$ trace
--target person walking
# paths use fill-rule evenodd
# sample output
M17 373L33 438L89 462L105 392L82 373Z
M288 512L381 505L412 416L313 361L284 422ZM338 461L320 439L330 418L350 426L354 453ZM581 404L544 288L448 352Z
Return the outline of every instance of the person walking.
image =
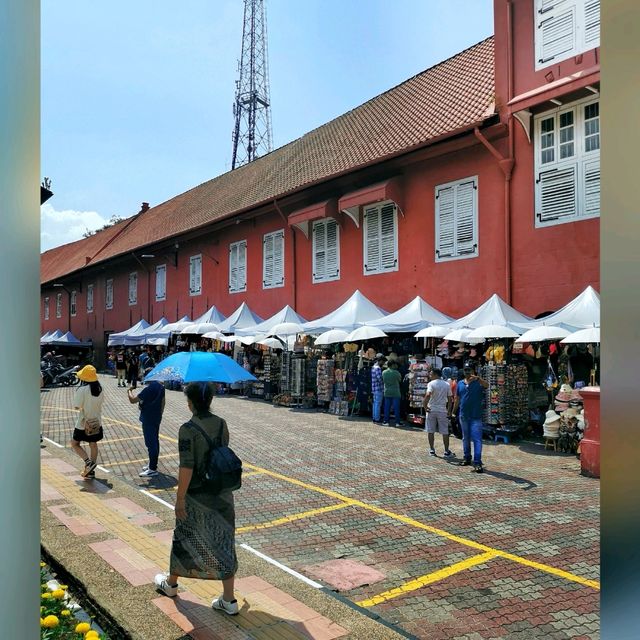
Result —
M136 389L138 380L139 363L137 354L133 351L128 353L127 364L127 382L131 389Z
M127 365L126 360L125 353L123 349L119 349L115 355L115 365L118 387L125 387L126 385L125 381Z
M442 371L438 368L432 369L424 400L423 405L427 414L427 420L426 429L428 437L429 447L429 456L436 456L434 444L436 430L442 435L444 448L444 458L454 457L449 448L449 417L452 407L452 399L453 395L449 383L442 379Z
M87 479L95 478L95 469L97 465L98 451L98 442L103 439L103 433L101 416L104 394L95 369L92 365L86 365L75 374L81 382L81 386L76 390L73 401L74 408L79 411L71 441L71 448L86 464L80 474ZM91 453L87 454L80 442L87 442Z
M376 424L381 424L381 411L383 402L384 394L383 374L382 367L386 359L382 353L378 353L373 366L371 369L371 382L373 405L372 409L373 421Z
M398 370L398 364L396 360L389 360L387 369L383 371L384 399L384 419L383 426L389 426L390 412L393 403L395 426L402 426L400 415L401 394L400 385L402 381L402 377Z
M461 466L471 465L471 443L473 443L473 472L483 473L482 455L482 432L483 428L482 413L482 406L485 389L489 386L487 382L476 375L472 363L466 363L463 368L464 378L458 382L456 397L454 405L454 414L459 408L459 419L463 437L463 445L464 459Z
M211 494L202 481L208 458L208 444L202 434L192 426L192 422L204 430L208 437L227 445L229 441L229 432L226 422L210 411L213 394L213 385L208 383L189 383L184 390L188 406L193 415L191 420L181 426L178 435L179 463L178 483L175 509L176 521L171 550L169 572L156 575L154 581L156 588L166 596L175 597L178 592L178 577L184 577L222 581L223 594L212 602L211 606L230 615L237 615L239 608L234 593L234 579L238 566L235 545L235 514L233 493L229 489Z
M165 405L165 387L157 381L150 381L140 392L137 396L133 394L131 389L127 390L129 401L133 404L138 403L140 411L140 420L142 424L145 445L148 451L149 463L143 467L138 477L153 477L158 475L157 467L160 447L159 438L159 431Z

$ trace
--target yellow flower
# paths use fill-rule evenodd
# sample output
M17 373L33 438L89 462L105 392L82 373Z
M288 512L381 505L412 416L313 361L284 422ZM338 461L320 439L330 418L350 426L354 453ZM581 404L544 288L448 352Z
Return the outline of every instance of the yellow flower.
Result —
M84 634L87 632L91 629L91 625L85 622L80 622L82 623L77 624L75 628L75 632Z
M42 627L44 627L44 620L41 616L40 621L41 628Z
M40 567L43 568L47 565L45 563L41 561L40 563Z
M94 630L90 630L85 636L85 640L93 640L97 639L99 640L99 636L98 632Z
M49 615L45 617L43 622L43 626L47 628L54 628L58 626L59 624L59 620L57 616L53 615Z
M44 611L45 607L43 606L40 607L41 612Z
M68 586L66 585L59 585L59 588L63 590L67 590L68 588Z
M65 591L61 589L56 589L58 590L54 590L51 594L51 597L55 599L60 599L64 598L65 594Z
M65 609L61 611L61 615L64 617L67 617L71 615L71 614L70 610L66 609Z
M50 599L52 597L51 594L52 593L46 592L41 595L42 600L43 599Z

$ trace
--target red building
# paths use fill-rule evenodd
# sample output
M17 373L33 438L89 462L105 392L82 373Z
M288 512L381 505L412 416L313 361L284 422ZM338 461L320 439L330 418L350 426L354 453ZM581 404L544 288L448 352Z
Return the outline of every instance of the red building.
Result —
M107 333L125 329L143 317L149 321L200 315L213 304L228 315L243 301L264 318L288 304L309 320L331 311L357 289L387 311L396 310L418 294L445 313L460 317L496 292L522 312L533 315L559 308L590 284L599 289L599 2L588 0L494 0L495 36L475 45L262 158L216 178L92 236L42 254L42 332L68 326L81 339L91 338L100 349Z

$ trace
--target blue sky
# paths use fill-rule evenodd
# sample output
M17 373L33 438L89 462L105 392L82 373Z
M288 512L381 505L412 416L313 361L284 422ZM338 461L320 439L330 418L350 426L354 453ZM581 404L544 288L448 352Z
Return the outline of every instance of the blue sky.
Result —
M113 215L127 217L136 213L144 200L153 206L231 169L232 108L242 32L243 0L188 0L182 4L166 0L143 0L96 3L83 0L44 0L42 4L41 85L42 106L41 173L51 178L54 197L42 207L42 250L79 239L85 230L98 228ZM274 149L294 139L494 33L491 0L266 0Z

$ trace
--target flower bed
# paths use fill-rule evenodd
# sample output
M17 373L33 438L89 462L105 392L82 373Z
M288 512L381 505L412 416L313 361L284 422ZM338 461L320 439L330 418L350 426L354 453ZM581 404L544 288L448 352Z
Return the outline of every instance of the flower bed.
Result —
M66 586L61 584L56 580L50 578L46 564L42 561L40 565L41 585L41 603L40 612L41 640L108 640L108 638L95 623L78 619L82 611L79 605L71 599ZM88 618L85 613L83 617Z

